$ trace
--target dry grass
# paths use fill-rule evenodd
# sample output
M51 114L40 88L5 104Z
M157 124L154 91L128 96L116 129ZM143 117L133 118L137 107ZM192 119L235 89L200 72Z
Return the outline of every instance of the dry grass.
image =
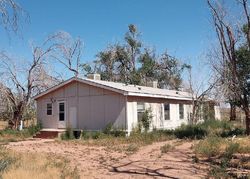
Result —
M90 146L99 146L104 147L108 150L111 150L120 152L124 152L130 154L131 154L139 150L140 147L144 146L149 145L155 142L167 141L173 139L173 136L166 135L162 133L158 132L159 133L155 132L154 133L150 133L134 134L128 137L115 137L108 135L101 135L99 138L95 139L90 139L74 140L66 141L58 140L59 144L61 142L67 142L80 144Z
M68 161L60 157L56 157L51 155L47 155L28 153L19 153L5 149L5 148L1 147L0 156L0 178L6 179L11 178L19 179L28 178L41 179L48 178L52 179L61 178L80 178L76 169L72 169L67 165Z
M211 165L211 169L209 173L210 177L221 178L231 178L243 176L245 177L249 177L250 171L250 137L243 137L232 139L234 138L222 138L214 136L211 136L207 138L198 142L194 147L196 155L194 159L197 162L201 161L206 162Z
M1 130L5 129L8 125L8 122L6 121L1 121L0 119L0 130Z
M175 148L176 147L170 144L166 144L160 147L161 153L167 153Z

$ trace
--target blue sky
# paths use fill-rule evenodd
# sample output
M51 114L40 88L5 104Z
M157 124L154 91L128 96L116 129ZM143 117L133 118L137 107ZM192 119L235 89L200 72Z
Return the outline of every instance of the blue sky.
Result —
M153 47L160 53L166 50L172 55L189 62L196 67L201 59L201 55L204 54L207 47L211 45L211 38L213 38L213 31L209 22L210 16L205 0L107 0L103 1L99 0L76 0L72 1L66 0L16 0L30 15L30 23L23 26L23 37L12 36L10 40L9 36L0 28L0 49L3 49L18 57L25 58L30 58L31 52L29 42L33 41L39 44L44 40L46 36L54 32L61 30L67 31L74 37L81 37L84 43L83 57L83 61L92 61L97 53L105 48L108 44L123 40L124 35L127 30L127 26L132 23L138 27L142 34L142 39L145 45L149 47Z

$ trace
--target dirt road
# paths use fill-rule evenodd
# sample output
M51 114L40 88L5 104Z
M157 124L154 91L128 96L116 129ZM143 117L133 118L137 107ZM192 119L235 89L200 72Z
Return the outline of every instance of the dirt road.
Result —
M26 141L11 143L6 146L17 151L24 152L40 152L47 153L65 157L70 161L70 165L74 167L76 166L81 174L82 178L123 178L121 179L130 178L170 178L174 179L181 178L205 178L208 167L207 166L194 163L192 159L192 152L191 148L192 144L191 142L179 143L173 140L173 141L160 142L142 147L136 152L129 155L124 152L107 149L106 147L84 145L76 142L59 142L52 140L39 139L41 140ZM162 145L168 144L175 145L175 148L163 154L160 149Z

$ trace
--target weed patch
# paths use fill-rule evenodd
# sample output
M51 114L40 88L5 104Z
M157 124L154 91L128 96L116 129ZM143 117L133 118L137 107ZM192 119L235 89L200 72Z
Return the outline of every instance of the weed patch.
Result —
M174 149L175 147L169 144L167 144L163 145L160 149L162 154L163 153L166 153Z
M76 168L73 169L67 165L68 161L65 160L65 159L49 155L35 154L29 153L29 155L22 153L17 153L8 149L2 147L0 153L0 178L6 179L9 178L34 178L34 175L36 179L51 178L80 178L78 171Z

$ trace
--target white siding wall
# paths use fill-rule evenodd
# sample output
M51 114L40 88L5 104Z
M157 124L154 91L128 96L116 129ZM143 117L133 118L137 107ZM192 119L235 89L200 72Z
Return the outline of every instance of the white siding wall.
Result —
M164 104L163 102L159 103L153 102L145 102L145 105L146 109L151 108L153 119L152 117L151 129L155 128L158 129L173 129L178 127L182 124L187 124L189 119L189 113L190 115L192 109L190 104L184 104L184 119L179 119L179 104L170 104L170 120L165 120L164 117ZM135 101L128 101L127 103L127 107L128 127L128 132L130 133L133 129L133 128L137 126L138 121L137 116L137 102Z
M220 120L221 120L220 106L214 106L215 115L215 119Z
M99 130L104 128L109 123L113 123L118 128L125 128L126 121L125 119L126 115L125 110L126 98L122 95L99 88L88 85L81 84L81 83L74 82L45 96L37 100L37 115L38 119L42 124L44 128L58 128L58 108L57 104L59 100L64 100L66 104L65 112L66 116L66 120L67 126L70 126L76 128L91 130ZM52 107L53 115L49 116L47 114L47 103L53 101ZM69 110L76 107L76 116L71 114ZM74 119L70 119L70 117L74 117ZM72 121L76 119L78 121Z
M137 102L127 102L127 129L129 133L133 130L133 128L137 126Z

